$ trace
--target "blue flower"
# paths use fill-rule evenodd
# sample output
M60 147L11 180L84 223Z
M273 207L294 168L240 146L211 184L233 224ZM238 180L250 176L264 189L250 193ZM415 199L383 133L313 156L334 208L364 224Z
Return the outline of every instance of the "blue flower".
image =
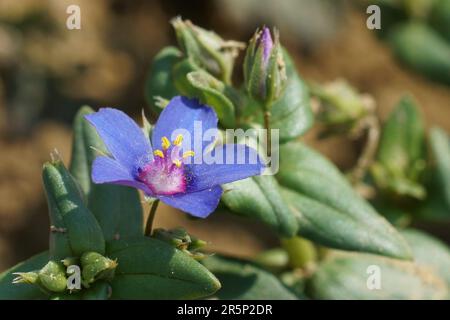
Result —
M102 108L97 112L86 116L87 120L95 127L112 157L98 156L92 165L92 178L95 183L108 183L128 186L140 189L147 195L159 199L167 204L197 217L206 217L216 209L223 191L220 185L260 174L265 167L255 150L245 145L239 144L217 146L208 154L215 159L228 159L207 164L211 161L192 161L195 155L190 139L184 139L184 135L178 133L171 142L170 137L181 130L195 138L194 130L196 124L201 124L202 130L217 133L217 115L213 109L200 103L196 100L178 96L173 98L162 112L152 132L152 144L134 121L121 111L110 108ZM209 143L202 141L200 147L202 155L207 150Z

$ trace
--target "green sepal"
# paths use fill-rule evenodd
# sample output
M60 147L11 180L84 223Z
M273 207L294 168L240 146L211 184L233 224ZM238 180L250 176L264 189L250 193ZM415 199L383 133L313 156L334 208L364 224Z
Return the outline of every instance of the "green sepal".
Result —
M85 287L89 288L94 281L103 279L110 280L114 277L115 270L117 266L117 262L95 252L87 252L82 255L80 260L82 269L82 282Z
M66 275L65 268L61 262L51 260L39 271L38 275L39 281L39 285L40 285L51 292L64 292L67 287L67 279Z
M286 66L287 83L285 88L281 97L272 104L270 109L271 115L271 123L270 125L272 129L279 129L279 135L280 143L285 143L302 135L311 128L313 121L313 114L310 105L309 93L307 87L297 72L292 60L286 50L283 50L283 55ZM240 118L239 123L245 124L251 127L261 127L263 123L263 110L259 104L251 98L247 98L247 100L239 107L238 112Z

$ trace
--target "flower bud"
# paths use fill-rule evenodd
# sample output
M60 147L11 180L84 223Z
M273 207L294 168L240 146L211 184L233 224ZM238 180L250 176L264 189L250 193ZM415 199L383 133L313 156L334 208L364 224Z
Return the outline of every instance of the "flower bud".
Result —
M244 62L244 78L247 91L252 98L263 103L265 107L269 106L281 96L286 85L287 79L286 71L281 46L279 42L279 34L277 30L273 30L272 35L269 28L263 27L254 34L248 46Z
M52 292L62 292L66 290L67 284L66 272L64 267L61 263L51 260L39 271L38 276L39 282L41 286L48 290Z
M82 271L83 285L88 288L90 284L97 280L102 279L112 279L114 276L115 270L118 264L117 262L101 255L95 252L89 252L82 255L80 261L81 261Z
M236 41L227 41L223 39L214 32L206 30L195 25L190 20L183 20L179 17L175 17L171 22L175 30L178 42L182 50L188 57L192 58L195 63L226 83L230 83L234 61L238 54L238 51L243 49L245 45Z

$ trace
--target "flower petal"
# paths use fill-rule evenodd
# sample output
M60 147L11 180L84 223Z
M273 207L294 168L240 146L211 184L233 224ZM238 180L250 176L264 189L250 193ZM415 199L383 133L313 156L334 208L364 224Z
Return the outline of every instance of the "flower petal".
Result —
M176 134L173 133L178 130L184 130L190 134L190 140L188 136L183 140L182 147L183 150L194 150L194 128L201 128L202 133L210 129L214 129L212 133L217 133L217 124L218 120L215 111L210 107L202 104L196 99L190 99L182 96L178 96L173 98L163 110L154 128L152 136L152 144L155 149L161 147L161 138L166 137L171 140L175 139ZM204 135L200 134L195 136L195 139L199 139L198 146L202 146L201 153L212 141L201 141Z
M105 156L98 156L94 161L92 167L92 178L93 182L99 184L103 183L107 183L127 186L136 188L144 191L147 195L152 196L151 192L145 184L138 181L134 178L127 168L123 167L119 162L115 160Z
M196 164L188 165L189 176L188 193L210 188L214 186L223 184L247 178L248 177L261 174L264 168L263 164L255 149L243 144L227 144L216 147L211 153L211 158L204 158L203 164ZM214 158L217 163L207 164Z
M85 116L88 121L94 126L105 144L108 150L118 162L132 173L141 164L149 161L153 159L152 150L150 143L145 137L142 131L139 127L133 120L120 110L109 108L102 108L97 112Z
M221 196L223 192L221 186L217 186L210 189L205 190L197 192L189 193L176 196L160 196L159 199L165 203L171 206L179 209L191 215L196 217L205 218L217 208Z

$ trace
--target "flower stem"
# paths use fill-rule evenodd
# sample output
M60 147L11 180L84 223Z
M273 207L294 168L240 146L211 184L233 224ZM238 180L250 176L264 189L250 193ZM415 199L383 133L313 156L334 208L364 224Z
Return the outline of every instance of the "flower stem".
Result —
M160 200L156 199L157 200L154 200L150 209L149 215L148 215L146 223L145 234L147 236L151 236L152 231L153 227L153 223Z
M264 126L266 130L266 134L267 150L267 154L269 158L271 155L271 138L270 127L270 123L271 113L266 108L266 111L264 113Z

